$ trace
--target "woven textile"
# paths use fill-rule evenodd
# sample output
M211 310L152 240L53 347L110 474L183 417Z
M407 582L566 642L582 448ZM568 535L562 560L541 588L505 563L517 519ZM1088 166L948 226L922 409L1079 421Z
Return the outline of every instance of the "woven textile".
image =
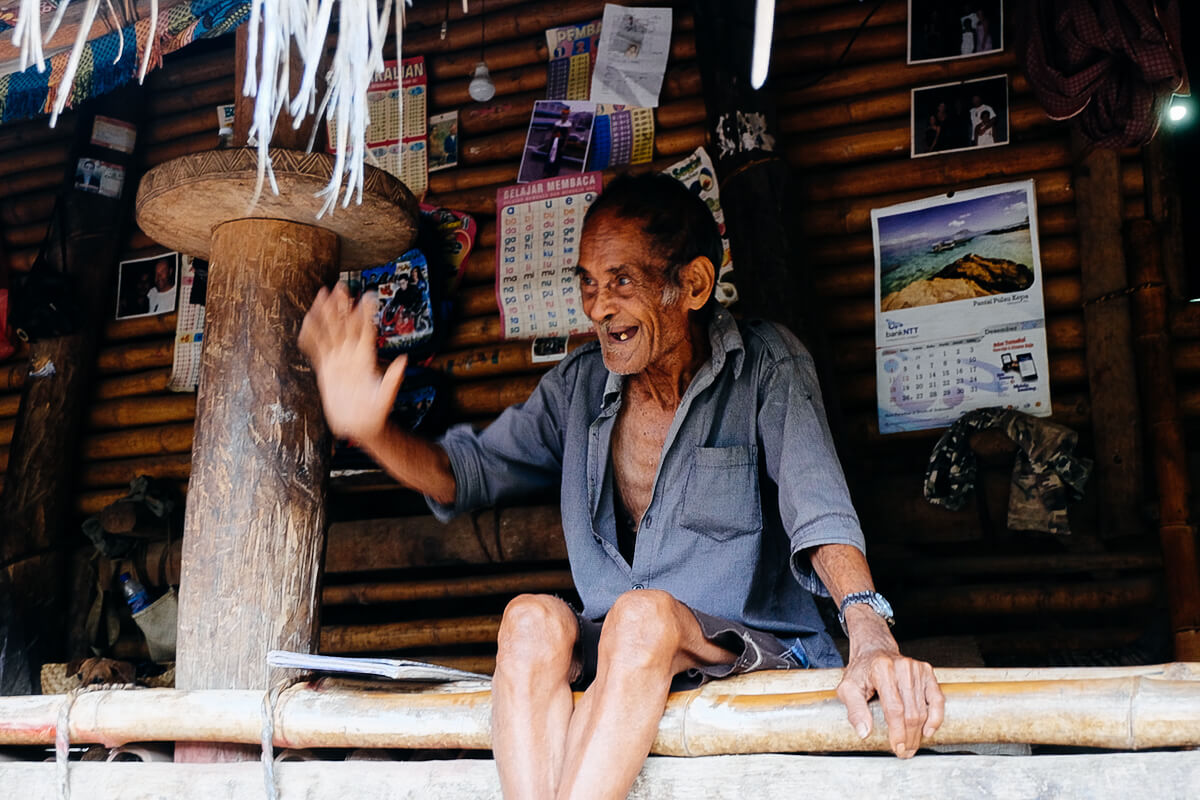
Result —
M1172 94L1186 84L1186 71L1180 46L1180 21L1178 0L1023 0L1023 8L1014 18L1019 20L1017 53L1036 96L1051 118L1064 119L1079 115L1083 136L1100 148L1119 148L1143 145L1152 139Z
M145 47L152 46L151 65L160 66L162 57L198 39L215 37L232 31L249 17L250 0L187 0L159 11L155 42L147 43L151 20L143 19L119 31L113 31L91 40L85 46L68 103L71 107L89 98L111 91L136 77ZM34 65L25 70L0 77L0 123L24 119L51 112L55 93L70 54L63 52L48 59L47 69L39 73ZM122 35L125 41L123 51L120 44ZM119 51L122 57L114 64Z

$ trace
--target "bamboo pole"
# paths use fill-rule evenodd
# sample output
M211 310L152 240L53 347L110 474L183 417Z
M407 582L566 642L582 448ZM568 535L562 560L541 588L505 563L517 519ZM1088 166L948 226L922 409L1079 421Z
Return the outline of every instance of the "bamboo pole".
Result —
M561 593L573 591L574 586L570 570L548 570L495 575L475 575L466 577L396 583L361 583L342 585L325 585L322 591L323 605L363 605L499 595L513 595L521 593Z
M177 314L173 312L168 314L136 317L127 319L111 320L106 323L103 334L105 341L110 342L154 336L172 336L176 330Z
M15 429L15 418L8 418L6 419L0 419L0 445L9 446L12 442Z
M147 118L157 119L199 108L208 108L213 126L217 124L216 106L234 103L238 87L235 87L230 75L176 90L155 92L147 98Z
M62 174L62 165L67 159L71 144L69 140L58 142L52 142L36 147L26 147L18 150L0 154L0 177L12 176L32 170L50 167L57 167L60 178Z
M1005 680L1004 670L971 670L972 681L954 681L955 670L936 670L946 697L946 721L926 743L1005 742L1125 749L1200 745L1200 689L1192 669L1175 671L1167 667L1160 677L1134 673L1102 678L1055 677L1040 670L1021 671L1025 678ZM871 734L861 741L846 720L845 708L829 689L786 691L795 677L800 687L817 679L827 684L840 678L840 670L795 671L777 674L759 673L670 695L651 753L663 755L692 756L726 753L783 752L887 752L890 748L879 702L871 701L874 722ZM274 707L274 744L281 747L377 747L485 749L489 747L490 691L465 683L416 692L322 688L299 684L282 691ZM261 737L263 692L252 690L143 690L90 691L73 699L66 728L71 743L100 742L109 747L134 741L185 741L257 744ZM9 745L45 745L53 741L63 696L0 697L0 742ZM768 692L751 690L760 675Z
M59 163L54 166L26 171L0 177L0 197L7 197L20 194L45 190L59 185L63 178L63 169L61 163L65 158L65 152L59 155Z
M456 349L484 345L500 341L504 335L499 315L490 315L465 319L455 324L451 330L446 343L447 347Z
M1061 583L1034 585L994 584L971 586L954 586L908 591L897 596L897 606L910 615L962 616L1097 612L1150 606L1162 597L1162 585L1156 575L1106 581L1102 583Z
M824 34L857 30L871 9L826 2L818 3L818 10L812 10L807 3L802 4L803 13L791 13L781 5L777 7L778 20L775 35L777 39L791 39L803 37L814 37ZM868 21L868 30L891 25L903 24L907 18L907 9L904 0L884 0Z
M27 359L14 363L0 366L0 391L10 392L20 390L27 379L30 364Z
M1156 552L1118 552L962 556L958 557L918 557L912 553L896 554L882 553L877 547L871 559L873 569L884 574L908 578L963 577L1000 574L1029 575L1100 573L1120 571L1156 571L1162 568L1162 556Z
M43 117L21 121L9 122L0 127L0 152L19 149L30 144L41 144L58 139L69 140L73 137L78 120L78 115L69 109L60 116L55 127L51 128Z
M20 225L48 221L52 213L56 194L53 190L42 190L0 200L0 223L7 225Z
M157 143L147 146L143 158L143 167L146 169L189 154L212 150L218 143L215 123L212 131L196 134L170 141Z
M147 75L145 83L150 90L150 97L162 91L194 86L219 79L232 79L234 74L233 43L230 39L224 48L195 55L186 50L181 53L186 57L172 58L174 68L157 70Z
M206 105L199 107L193 107L180 113L167 116L162 116L152 119L145 131L146 141L149 145L168 142L205 133L210 137L212 147L217 144L217 116L213 107Z
M883 27L869 26L860 33L855 31L841 31L810 37L776 37L776 43L771 52L771 71L774 76L789 76L810 71L816 71L830 64L837 62L842 53L846 52L843 65L892 60L906 51L907 31L904 24ZM853 36L855 41L849 51L845 49Z
M388 623L353 625L325 625L320 628L320 652L336 654L375 652L416 648L494 642L499 628L501 617L495 615L445 619L435 619Z
M0 418L14 417L18 414L21 399L21 395L17 393L0 395Z
M1171 623L1174 633L1175 652L1182 658L1200 658L1200 558L1197 554L1196 530L1191 519L1191 486L1184 432L1181 422L1167 332L1167 292L1161 254L1161 242L1155 223L1145 220L1130 224L1126 243L1133 284L1144 287L1133 295L1133 320L1141 382L1141 398L1145 408L1149 445L1158 486L1158 524L1165 565Z

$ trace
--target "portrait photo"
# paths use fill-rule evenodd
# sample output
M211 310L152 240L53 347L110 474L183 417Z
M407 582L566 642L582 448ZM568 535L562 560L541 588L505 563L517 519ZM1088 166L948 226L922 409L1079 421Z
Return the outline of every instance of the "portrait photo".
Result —
M594 119L595 104L584 101L554 101L535 101L518 177L518 184L570 174L580 174L585 172Z
M986 148L1008 144L1010 136L1008 86L1007 75L1000 75L979 79L917 88L912 91L911 112L911 154L914 158L944 153Z
M1003 0L909 0L908 26L908 60L909 64L965 58L1003 51Z
M117 319L165 314L175 311L179 278L179 253L171 252L155 256L125 261L119 263L116 314Z

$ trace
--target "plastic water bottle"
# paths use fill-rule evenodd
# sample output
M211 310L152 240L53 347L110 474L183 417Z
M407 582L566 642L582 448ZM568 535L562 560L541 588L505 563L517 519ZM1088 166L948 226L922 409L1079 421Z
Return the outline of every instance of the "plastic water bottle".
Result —
M151 601L145 587L127 572L122 572L119 577L124 596L130 608L131 612L136 613L150 605Z

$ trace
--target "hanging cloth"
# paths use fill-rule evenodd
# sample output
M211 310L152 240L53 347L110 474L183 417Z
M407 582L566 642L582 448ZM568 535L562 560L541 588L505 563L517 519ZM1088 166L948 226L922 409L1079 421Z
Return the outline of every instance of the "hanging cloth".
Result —
M1015 17L1018 22L1017 56L1038 99L1050 117L1059 121L1079 115L1082 134L1095 146L1112 149L1144 145L1152 139L1173 93L1187 90L1186 70L1180 45L1181 30L1178 0L1022 0L1024 7Z
M932 503L953 510L961 509L975 483L977 468L976 457L970 446L970 435L978 430L998 429L1019 447L1013 466L1007 525L1012 530L1034 530L1060 534L1070 534L1066 504L1081 497L1092 465L1091 460L1074 455L1078 434L1065 426L1009 409L995 407L975 410L964 415L951 426L934 447L926 473L924 495Z

